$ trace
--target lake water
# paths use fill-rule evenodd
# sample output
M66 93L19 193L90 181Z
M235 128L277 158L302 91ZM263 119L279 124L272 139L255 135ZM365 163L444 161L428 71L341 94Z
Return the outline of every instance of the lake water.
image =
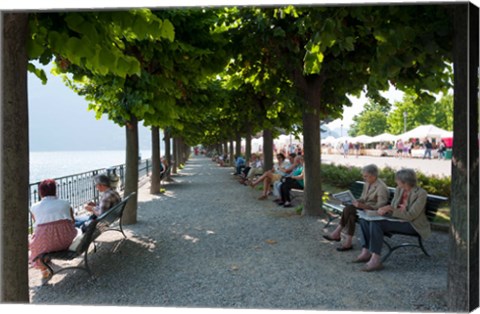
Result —
M108 150L104 151L60 151L38 152L30 152L30 182L33 183L49 178L56 178L89 171L97 169L107 168L125 163L125 151L121 150ZM151 151L141 150L140 155L142 159L147 159L151 158Z

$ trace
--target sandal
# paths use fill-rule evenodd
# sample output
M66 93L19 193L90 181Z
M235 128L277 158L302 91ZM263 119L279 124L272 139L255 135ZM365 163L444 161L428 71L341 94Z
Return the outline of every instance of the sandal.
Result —
M356 258L356 259L351 262L353 263L365 263L369 261L371 257L369 256L370 257Z
M336 250L340 252L352 250L353 248L353 246L347 247L339 246L341 247L337 247Z
M52 277L52 273L47 269L42 269L44 270L41 270L42 279L50 279Z
M329 235L323 235L323 239L324 238L329 241L331 241L340 242L341 240L341 238L333 238Z
M258 200L264 200L268 198L268 196L267 195L263 195L259 197L258 196Z
M368 266L368 265L361 269L361 271L366 272L378 271L383 269L384 267L381 263L380 264L373 266Z

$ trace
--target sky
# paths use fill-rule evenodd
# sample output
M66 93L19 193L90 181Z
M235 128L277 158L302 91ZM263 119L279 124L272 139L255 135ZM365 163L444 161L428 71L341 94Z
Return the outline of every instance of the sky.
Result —
M100 120L96 120L94 112L88 110L88 102L65 85L60 77L50 74L50 69L45 69L48 80L46 85L42 84L41 80L31 73L28 74L29 123L30 150L35 151L84 150L125 150L125 129L115 124L104 115ZM150 150L151 144L150 130L139 123L139 142L140 150Z
M100 120L96 120L94 112L87 109L88 103L83 97L78 95L63 83L61 78L50 73L50 67L46 67L45 71L48 78L48 83L44 86L39 78L29 72L28 76L29 122L30 150L35 151L84 150L123 150L125 146L125 129L111 122L105 114ZM346 134L349 127L353 122L352 118L363 110L363 105L369 101L364 96L360 98L350 97L353 104L352 108L344 106L343 119L335 120L328 124L328 128L340 135L340 133ZM150 150L151 142L150 129L139 123L139 140L140 150ZM392 89L387 96L391 102L401 100L403 94Z
M365 96L363 92L361 97L348 96L352 103L352 106L349 107L345 106L343 108L343 119L337 119L327 124L328 128L332 130L337 129L343 129L343 135L346 135L346 130L348 130L350 126L353 122L353 117L360 114L363 110L365 104L368 103L368 99ZM389 91L381 94L387 98L392 105L396 102L403 100L403 92L397 90L391 87Z

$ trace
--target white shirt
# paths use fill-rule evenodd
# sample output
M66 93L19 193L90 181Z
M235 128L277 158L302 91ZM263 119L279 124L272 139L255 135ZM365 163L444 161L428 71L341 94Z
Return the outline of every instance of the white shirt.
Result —
M287 159L285 159L280 167L285 169L291 166L291 164L289 160ZM279 170L280 166L279 168L278 163L276 167L275 166L276 173L278 173L282 175L283 176L287 175L288 174L284 172Z
M72 218L70 212L71 205L68 201L59 199L55 196L46 196L39 202L33 205L30 210L35 217L34 228L38 225L60 220L68 219L71 220Z

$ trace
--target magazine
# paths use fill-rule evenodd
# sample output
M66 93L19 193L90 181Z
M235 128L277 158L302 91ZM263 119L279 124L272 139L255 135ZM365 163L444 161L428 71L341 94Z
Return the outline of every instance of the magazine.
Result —
M348 190L338 193L332 195L332 197L342 202L343 205L350 205L356 200L350 190Z

